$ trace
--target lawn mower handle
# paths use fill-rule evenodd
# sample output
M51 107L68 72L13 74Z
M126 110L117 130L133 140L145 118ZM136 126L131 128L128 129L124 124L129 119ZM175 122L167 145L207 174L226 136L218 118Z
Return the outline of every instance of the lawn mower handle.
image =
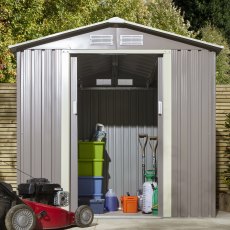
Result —
M24 203L17 195L14 191L10 191L4 184L5 184L4 182L0 182L0 190L1 190L8 196L9 196L12 201L16 201L16 204L24 204Z

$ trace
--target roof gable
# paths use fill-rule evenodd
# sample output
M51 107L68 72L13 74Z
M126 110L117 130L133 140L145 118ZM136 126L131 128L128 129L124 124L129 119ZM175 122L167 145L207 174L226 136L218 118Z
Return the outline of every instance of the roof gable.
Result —
M10 49L14 52L30 48L35 49L125 49L134 49L133 45L129 45L128 47L123 45L119 46L119 41L116 43L108 45L102 45L104 44L90 46L90 35L94 34L95 35L112 35L114 39L118 38L118 41L120 35L143 35L144 37L143 45L139 46L135 45L135 48L140 49L205 49L219 53L223 47L213 44L179 35L161 30L145 26L135 23L130 22L120 18L115 17L105 21L78 28L47 36L37 39L25 42L10 46Z

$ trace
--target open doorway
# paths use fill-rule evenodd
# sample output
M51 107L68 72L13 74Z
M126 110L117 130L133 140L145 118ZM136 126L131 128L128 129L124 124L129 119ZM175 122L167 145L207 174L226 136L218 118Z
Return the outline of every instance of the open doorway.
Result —
M76 57L77 70L76 71L76 76L72 76L77 84L77 101L78 141L88 141L92 140L96 124L103 124L106 133L105 144L103 159L103 184L101 192L101 197L103 199L108 189L113 189L118 199L122 196L128 193L132 196L136 196L138 190L143 189L142 168L142 159L141 150L139 142L139 134L145 134L152 137L158 136L158 68L159 66L158 61L159 55L147 54L123 54L115 55L83 54ZM152 151L148 141L145 151L145 168L151 170L153 167L153 160Z

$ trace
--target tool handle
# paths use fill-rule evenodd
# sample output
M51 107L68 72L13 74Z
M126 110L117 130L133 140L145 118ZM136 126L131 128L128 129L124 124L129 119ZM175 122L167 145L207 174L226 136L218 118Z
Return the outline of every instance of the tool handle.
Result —
M150 136L149 139L152 140L157 140L159 138L156 136Z
M156 151L158 146L158 137L156 136L150 136L149 139L150 140L149 143L152 150L153 150L153 145L151 144L151 140L153 144L154 141L156 141L156 143L154 147L154 151L156 155Z
M139 134L139 137L140 139L144 138L148 138L148 135L146 134Z
M139 141L143 149L143 151L142 149L143 152L146 147L148 140L148 135L146 134L139 134ZM145 138L145 140L144 145L142 145L140 140Z

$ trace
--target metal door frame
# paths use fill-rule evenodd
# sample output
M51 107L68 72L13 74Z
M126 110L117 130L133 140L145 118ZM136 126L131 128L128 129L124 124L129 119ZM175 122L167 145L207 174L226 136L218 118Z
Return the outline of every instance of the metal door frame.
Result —
M159 216L166 217L171 217L171 200L172 162L172 154L171 145L172 133L171 129L172 125L171 100L171 50L63 50L62 61L62 99L61 140L61 179L62 185L65 190L70 191L70 196L71 204L70 209L73 211L78 207L78 182L77 178L78 172L77 136L78 132L77 117L77 78L72 76L77 76L77 69L73 66L77 66L77 59L76 55L81 54L161 54L163 57L158 60L158 100L163 102L162 110L163 114L158 116L158 130L159 142L158 151L162 153L159 157L159 196Z

